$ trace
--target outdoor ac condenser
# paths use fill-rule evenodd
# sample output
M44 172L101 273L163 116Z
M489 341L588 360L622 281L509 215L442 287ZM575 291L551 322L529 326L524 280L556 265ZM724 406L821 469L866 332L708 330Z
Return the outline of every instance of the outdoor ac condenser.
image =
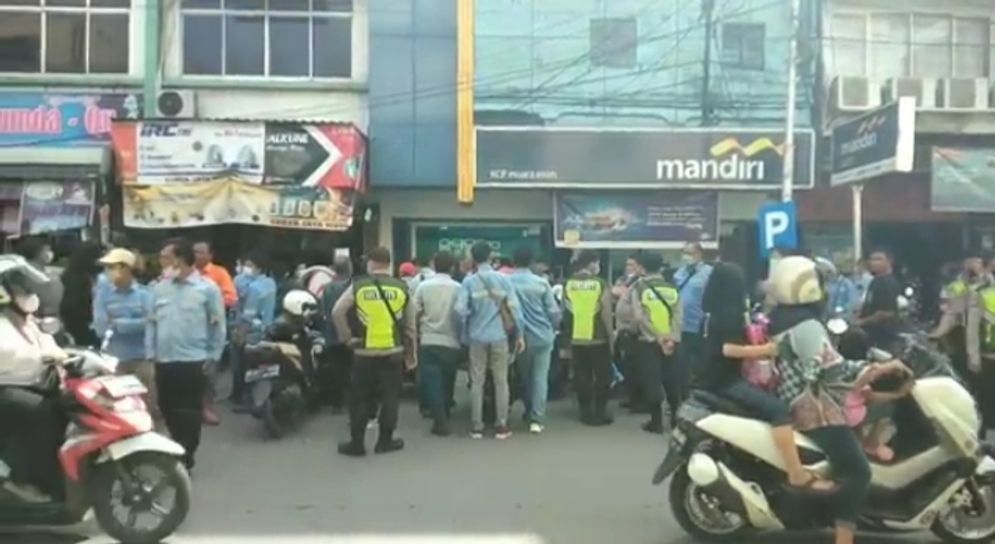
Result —
M950 78L940 80L938 89L939 106L944 109L965 110L988 110L991 104L990 89L990 80L983 78Z

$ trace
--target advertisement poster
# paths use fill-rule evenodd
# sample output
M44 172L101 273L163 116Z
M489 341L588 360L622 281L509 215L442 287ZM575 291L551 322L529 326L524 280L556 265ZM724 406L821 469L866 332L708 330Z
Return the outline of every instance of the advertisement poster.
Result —
M22 235L29 235L84 228L91 224L94 210L94 184L90 181L62 181L58 182L25 182L20 207L20 230Z
M124 222L126 227L155 229L194 227L224 224L244 224L296 229L339 231L348 229L351 225L353 213L352 193L321 188L252 185L236 180L220 180L204 183L166 183L147 186L127 186L123 187Z
M554 214L557 247L609 249L616 248L647 248L670 249L679 248L691 241L699 242L706 248L718 248L718 194L713 192L696 192L661 191L653 193L618 193L614 194L590 193L557 193Z
M232 179L255 184L291 184L308 188L359 190L364 189L366 140L362 133L353 125L329 124L310 125L296 123L158 121L116 123L112 132L120 179L124 184L145 185L185 182L200 182Z
M995 211L995 149L934 147L932 152L931 207L933 211L989 213Z
M141 112L142 100L140 94L115 93L98 94L86 93L46 93L0 92L0 146L47 146L56 147L101 146L110 142L113 120L137 119Z

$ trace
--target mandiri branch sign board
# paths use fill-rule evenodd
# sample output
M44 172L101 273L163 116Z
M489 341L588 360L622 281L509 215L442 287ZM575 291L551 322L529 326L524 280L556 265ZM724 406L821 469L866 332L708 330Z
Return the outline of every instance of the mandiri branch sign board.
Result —
M785 150L784 131L775 129L732 129L726 128L686 129L526 127L477 126L476 132L477 185L483 187L626 189L664 188L700 189L767 190L779 188L782 182ZM795 133L795 187L812 188L815 177L815 134L810 130L802 130Z

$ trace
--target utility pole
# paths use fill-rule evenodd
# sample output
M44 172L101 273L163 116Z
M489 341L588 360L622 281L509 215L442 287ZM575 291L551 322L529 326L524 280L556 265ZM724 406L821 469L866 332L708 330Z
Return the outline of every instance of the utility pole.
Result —
M797 84L798 44L800 0L788 0L790 4L789 25L791 34L789 42L789 58L786 107L786 118L784 144L782 190L782 201L788 202L792 200L794 176L795 142L794 135L795 129Z
M704 28L705 30L705 37L703 61L703 72L701 106L701 126L711 126L713 113L710 95L710 86L713 26L714 0L702 0L702 15L705 20Z

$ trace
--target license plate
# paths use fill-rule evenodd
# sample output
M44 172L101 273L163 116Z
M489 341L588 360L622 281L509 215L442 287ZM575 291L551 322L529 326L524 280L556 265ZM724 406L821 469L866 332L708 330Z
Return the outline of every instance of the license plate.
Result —
M245 382L253 382L269 378L278 377L280 373L280 369L279 365L270 365L246 371Z
M136 395L141 395L147 393L147 389L137 377L128 375L122 376L109 376L97 378L103 388L111 397L116 399Z

